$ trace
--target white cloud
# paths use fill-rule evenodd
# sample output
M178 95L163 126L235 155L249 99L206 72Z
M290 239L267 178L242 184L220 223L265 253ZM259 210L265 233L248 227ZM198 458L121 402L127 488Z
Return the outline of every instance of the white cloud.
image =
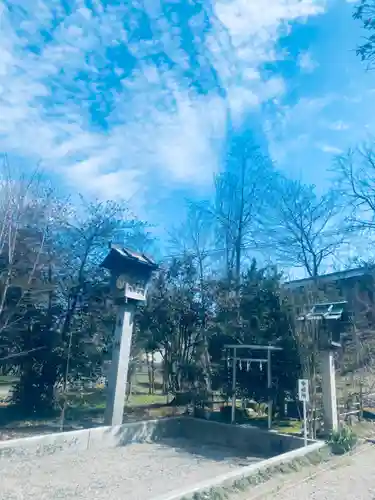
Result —
M305 73L312 73L318 67L318 63L313 59L311 54L309 52L305 52L301 54L300 54L298 62L300 69Z
M124 4L103 8L99 0L93 1L93 11L87 10L84 0L76 0L75 7L69 15L65 13L60 0L13 0L11 13L4 2L0 0L0 149L35 161L64 175L70 184L80 190L86 189L100 196L128 196L143 191L145 185L167 180L170 186L175 182L195 186L209 183L219 161L213 146L223 135L228 104L234 118L240 118L244 112L255 108L264 101L277 98L285 91L285 83L279 77L263 82L259 69L263 63L276 57L275 46L279 36L288 29L288 24L321 13L324 8L324 0L268 0L266 9L263 0L233 0L216 2L217 21L198 57L197 79L204 81L205 57L212 63L228 94L228 103L224 103L214 91L200 95L184 83L185 72L191 69L187 54L181 47L179 29L166 24L156 1L144 2L155 33L154 41L135 41L140 17ZM162 50L176 63L177 71L151 62L151 57ZM106 129L92 124L91 109L94 105L107 119ZM138 60L131 74L122 62L125 57L132 63L132 56ZM191 28L198 38L201 18L191 19ZM111 50L121 53L115 66L108 56ZM43 33L51 33L51 39L43 38Z
M337 155L343 153L343 150L333 145L327 144L318 144L317 147L322 151L325 153Z
M316 98L302 98L298 100L296 104L292 105L279 106L277 112L270 116L266 124L265 130L269 143L270 154L274 161L281 165L286 166L293 162L289 160L303 155L311 144L323 142L320 136L321 130L319 125L331 105L336 102L337 96L329 94ZM326 136L326 130L324 132Z
M301 134L301 130L305 129L306 127L310 128L311 124L315 125L319 116L327 110L328 106L332 104L337 99L336 95L328 94L324 96L315 98L300 98L295 104L291 105L280 106L274 116L269 121L267 129L270 141L271 141L284 136L287 131L288 135L294 137Z
M331 123L329 126L330 129L336 131L342 131L347 130L350 128L348 124L342 121L336 121L338 122Z

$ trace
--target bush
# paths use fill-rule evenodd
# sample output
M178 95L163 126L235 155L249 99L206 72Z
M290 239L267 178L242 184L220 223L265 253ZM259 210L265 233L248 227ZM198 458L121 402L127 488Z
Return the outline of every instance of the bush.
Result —
M208 408L195 407L194 410L194 417L197 418L208 420L210 419L211 413L210 409Z
M16 406L20 416L25 417L33 416L42 417L48 416L54 414L56 409L56 398L55 387L58 370L56 361L52 355L45 359L39 359L39 353L35 353L35 355L31 355L24 361L19 380L14 389L12 396L12 403Z
M221 406L220 409L220 413L221 421L229 423L231 422L232 407L230 406ZM239 408L235 408L235 419L236 423L243 423L249 420L246 411Z
M337 431L332 432L328 440L328 445L330 446L332 453L337 454L343 454L348 452L356 446L357 442L357 437L353 430L349 426L345 426Z

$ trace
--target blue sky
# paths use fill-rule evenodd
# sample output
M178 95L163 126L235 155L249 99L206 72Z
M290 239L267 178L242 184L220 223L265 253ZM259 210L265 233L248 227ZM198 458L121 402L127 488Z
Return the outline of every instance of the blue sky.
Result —
M375 74L367 72L355 54L355 48L363 34L358 23L352 19L353 3L342 0L140 0L130 3L118 0L0 0L0 150L9 154L11 160L25 166L40 164L61 182L69 192L79 192L103 198L129 197L138 214L163 227L182 219L183 198L208 197L212 189L212 176L221 166L229 113L236 127L250 126L262 146L283 171L326 188L333 156L370 137L374 130Z

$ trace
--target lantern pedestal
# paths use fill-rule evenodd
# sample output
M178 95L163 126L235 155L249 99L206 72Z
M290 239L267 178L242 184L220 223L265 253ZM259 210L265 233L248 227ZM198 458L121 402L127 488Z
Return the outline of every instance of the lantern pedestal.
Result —
M337 401L336 394L335 366L334 365L334 352L331 350L325 350L320 353L322 380L323 404L324 429L327 434L333 431L337 431L338 427Z
M135 304L127 302L118 306L112 356L112 360L108 377L107 400L105 415L105 425L112 426L122 425L125 401L130 354L132 339Z

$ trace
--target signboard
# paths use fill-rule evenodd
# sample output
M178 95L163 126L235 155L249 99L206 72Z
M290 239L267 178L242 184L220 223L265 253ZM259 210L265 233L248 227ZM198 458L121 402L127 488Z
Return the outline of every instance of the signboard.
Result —
M309 384L308 379L299 379L298 382L298 393L299 401L304 402L309 402Z
M303 416L304 438L304 445L307 446L307 410L306 406L309 401L309 383L308 379L299 379L298 382L298 393L299 401L303 402Z

